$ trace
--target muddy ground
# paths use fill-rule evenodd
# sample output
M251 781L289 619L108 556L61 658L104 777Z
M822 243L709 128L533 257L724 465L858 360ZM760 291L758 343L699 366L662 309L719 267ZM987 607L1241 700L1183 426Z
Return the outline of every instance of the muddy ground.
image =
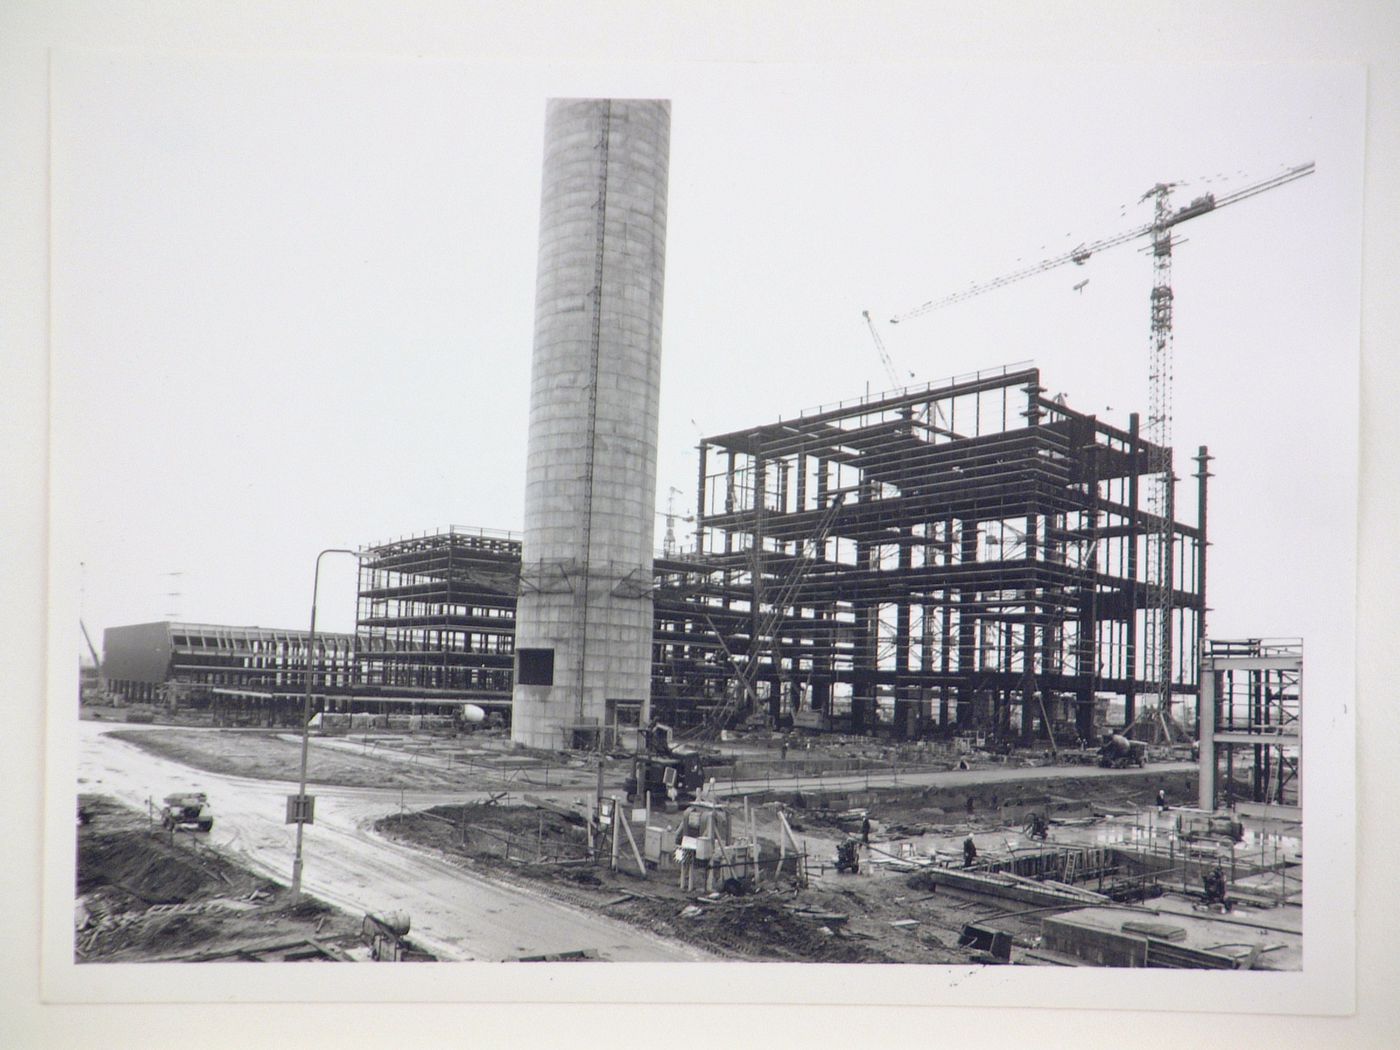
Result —
M288 889L245 870L206 844L198 834L152 830L147 815L102 796L82 795L77 833L77 897L75 909L75 960L81 962L184 961L255 958L336 961L367 956L360 934L361 918L348 916L309 896L293 904Z
M230 730L169 729L119 730L110 735L170 760L213 773L259 779L296 780L299 773L300 743L282 731ZM308 780L318 784L355 787L453 788L461 786L464 777L460 773L430 765L416 766L402 761L363 753L318 747L314 741L308 755Z
M858 831L861 818L867 814L885 838L904 838L966 825L972 827L1019 827L1035 811L1053 820L1151 807L1162 789L1171 805L1194 805L1198 775L1195 771L1157 771L1150 765L1140 770L1126 771L1111 778L1067 777L901 789L887 788L839 795L799 794L788 798L795 829L833 829L850 833Z
M1160 787L1179 805L1194 797L1194 773L1148 768L1108 778L1031 778L1000 782L783 796L793 829L811 851L808 886L799 889L790 878L765 882L758 894L716 896L681 892L671 872L641 880L633 869L614 872L588 860L584 828L551 811L519 804L516 790L499 806L451 806L379 820L375 830L389 838L403 840L495 880L515 883L728 958L782 961L964 963L987 960L956 944L965 924L987 919L1016 936L1015 958L1036 940L1045 912L1021 918L996 905L905 884L906 876L863 862L861 875L838 875L831 869L837 840L858 830L862 813L868 812L874 825L873 846L894 852L900 839L1018 826L1033 809L1056 819L1089 815L1091 804L1128 811L1151 803ZM163 729L120 731L119 737L179 762L216 773L265 778L294 779L300 754L298 742L273 732ZM459 767L412 766L356 749L318 748L313 741L309 771L311 781L334 785L468 790L478 774ZM777 840L776 802L755 806L760 833L771 844Z
M582 824L532 806L497 805L440 806L404 817L390 816L376 823L377 832L428 850L479 874L527 885L537 891L703 948L723 958L754 961L855 962L952 964L987 961L973 949L957 947L963 925L1006 913L1003 908L966 899L946 890L935 893L899 873L836 875L829 864L812 863L806 889L790 875L765 880L760 890L738 894L681 891L674 873L652 871L645 881L631 867L612 871L607 863L588 862L586 834ZM1033 921L998 924L1016 934L1020 948L1028 947L1039 933L1037 914ZM765 857L777 847L767 841Z

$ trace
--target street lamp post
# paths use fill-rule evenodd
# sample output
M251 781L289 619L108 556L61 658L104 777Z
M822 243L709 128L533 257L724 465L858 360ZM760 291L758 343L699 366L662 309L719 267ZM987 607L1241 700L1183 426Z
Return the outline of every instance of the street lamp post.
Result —
M304 802L306 795L309 740L309 724L311 717L316 634L316 617L321 559L327 554L335 553L352 555L358 558L358 551L342 548L328 548L318 553L313 576L313 597L311 607L309 636L306 653L304 704L301 737L299 788L297 797L295 850L292 873L291 895L294 902L300 899L303 863L302 850L303 830L305 822Z

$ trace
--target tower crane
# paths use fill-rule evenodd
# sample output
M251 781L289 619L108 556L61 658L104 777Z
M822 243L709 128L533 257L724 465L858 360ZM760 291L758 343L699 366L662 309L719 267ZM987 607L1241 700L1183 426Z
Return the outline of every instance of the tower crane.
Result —
M1201 196L1172 214L1167 208L1169 191L1179 184L1157 184L1141 198L1156 197L1168 214L1154 216L1153 222L1073 249L987 281L976 283L960 291L924 303L891 318L890 323L897 324L1069 263L1083 266L1094 254L1145 236L1160 234L1191 219L1312 174L1315 166L1312 161L1288 169L1273 177L1218 198L1211 194Z
M671 485L668 495L667 511L661 516L665 519L666 528L663 541L663 555L667 558L676 558L678 550L678 546L675 531L675 524L678 518L684 522L694 522L694 516L679 516L675 510L674 501L676 496L685 494L681 489Z
M1095 254L1142 237L1150 237L1154 279L1150 297L1149 410L1146 437L1152 451L1148 466L1156 482L1149 488L1149 508L1156 531L1148 545L1149 604L1144 667L1148 675L1155 675L1159 712L1169 712L1171 676L1172 526L1170 445L1172 438L1172 314L1171 261L1175 227L1193 219L1313 174L1315 163L1310 161L1224 195L1206 194L1173 211L1170 192L1180 184L1160 182L1144 193L1139 202L1153 201L1152 222L1093 242L920 305L890 319L897 324L1070 263L1082 266Z

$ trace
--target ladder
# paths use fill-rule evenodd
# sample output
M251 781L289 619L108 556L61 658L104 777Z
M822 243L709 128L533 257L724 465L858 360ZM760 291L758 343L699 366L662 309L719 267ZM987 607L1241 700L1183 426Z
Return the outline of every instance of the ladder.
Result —
M1069 851L1066 855L1064 872L1061 881L1071 884L1079 874L1083 859L1082 851Z

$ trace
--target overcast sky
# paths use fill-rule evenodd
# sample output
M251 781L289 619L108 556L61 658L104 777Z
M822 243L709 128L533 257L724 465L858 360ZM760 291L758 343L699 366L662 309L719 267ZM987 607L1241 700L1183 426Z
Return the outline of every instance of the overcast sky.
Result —
M658 500L693 504L697 439L890 386L860 312L873 312L897 367L922 381L1033 359L1049 392L1125 428L1129 411L1147 412L1149 260L1137 242L893 327L884 321L929 299L1152 220L1142 194L1159 181L1178 181L1177 200L1230 191L1312 159L1317 174L1185 225L1175 256L1175 439L1183 518L1195 521L1191 455L1204 443L1216 458L1211 494L1210 630L1218 637L1300 635L1335 683L1351 657L1363 79L1357 71L1325 67L707 66L602 70L358 59L187 58L63 53L55 57L52 150L55 541L81 564L81 612L90 629L163 618L293 627L306 625L315 552L456 526L521 529L544 99L552 95L655 95L673 99ZM326 559L320 620L329 629L353 629L353 561Z

